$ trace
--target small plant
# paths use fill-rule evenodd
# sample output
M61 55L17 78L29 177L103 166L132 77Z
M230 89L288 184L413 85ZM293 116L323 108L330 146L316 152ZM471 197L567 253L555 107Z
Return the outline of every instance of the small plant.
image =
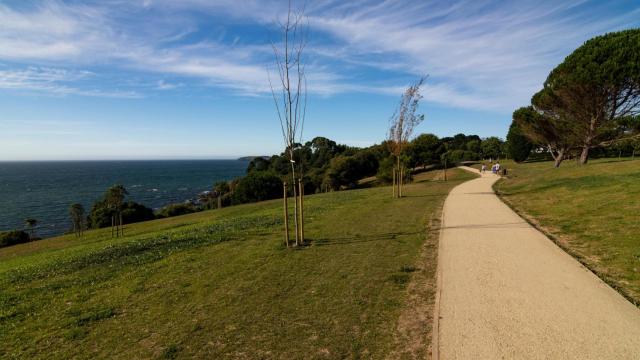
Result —
M168 359L173 359L177 358L177 356L180 350L179 346L175 344L171 344L164 350L163 354L163 358Z

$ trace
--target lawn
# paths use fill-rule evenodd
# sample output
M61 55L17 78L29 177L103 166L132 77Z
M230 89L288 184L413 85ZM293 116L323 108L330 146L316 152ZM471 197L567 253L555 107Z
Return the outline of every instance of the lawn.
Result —
M508 204L544 229L566 250L637 305L640 305L640 160L620 159L603 159L592 161L585 166L578 166L574 161L565 161L559 169L554 169L549 162L518 164L510 162L505 164L509 169L509 177L498 182L494 188Z
M390 186L315 195L306 198L306 230L310 245L296 250L283 247L280 201L273 201L240 206L126 226L127 237L112 240L108 229L87 232L83 240L67 236L0 249L0 358L58 359L87 358L379 358L424 355L428 344L436 268L437 230L434 223L446 195L452 187L474 176L459 170L451 170L448 182L431 180L434 174L421 174L406 190L406 198L392 200ZM417 309L430 315L416 324L411 312Z

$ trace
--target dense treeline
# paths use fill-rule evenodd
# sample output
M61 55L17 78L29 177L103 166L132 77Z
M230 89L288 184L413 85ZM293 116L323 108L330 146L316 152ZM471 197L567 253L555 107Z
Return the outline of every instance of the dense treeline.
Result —
M530 106L516 110L513 115L512 136L517 146L518 160L524 160L528 141L534 144L537 149L544 150L554 158L556 168L567 158L576 158L580 164L586 164L589 158L594 156L633 155L640 149L640 65L640 29L632 29L596 37L586 42L571 54L548 75L541 91L533 95Z
M386 142L365 148L357 148L339 144L332 140L322 137L317 137L304 144L298 144L294 150L294 160L302 170L302 176L307 194L353 188L358 187L358 181L364 178L375 176L380 183L390 183L394 159ZM432 134L421 134L407 144L402 160L404 166L410 169L432 166L441 167L445 160L450 164L466 161L474 161L484 158L498 159L506 157L508 148L505 142L496 137L482 139L476 135L458 134L452 137L439 138ZM238 203L262 200L256 197L235 195L240 188L243 194L247 192L243 187L257 186L261 188L260 181L247 182L255 177L264 177L269 173L269 179L276 177L283 179L290 174L288 155L284 153L267 158L255 158L249 163L245 180L230 182L233 203ZM275 189L266 197L275 198L281 196L282 188Z

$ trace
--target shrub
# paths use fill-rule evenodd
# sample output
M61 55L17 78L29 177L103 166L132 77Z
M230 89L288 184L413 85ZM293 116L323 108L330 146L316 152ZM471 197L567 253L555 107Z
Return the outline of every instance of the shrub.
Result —
M22 243L30 242L30 236L24 231L15 230L13 231L4 232L0 233L0 247L4 247Z
M155 215L152 209L144 206L144 205L131 201L130 201L123 204L122 211L123 222L126 224L151 220L155 219ZM88 218L90 227L93 228L102 228L111 226L111 218L114 213L114 210L108 208L106 202L102 201L98 201L93 206L90 214Z
M164 207L159 210L157 214L158 218L163 218L183 215L193 213L197 211L196 207L191 204L187 203L178 203L176 204L171 204Z

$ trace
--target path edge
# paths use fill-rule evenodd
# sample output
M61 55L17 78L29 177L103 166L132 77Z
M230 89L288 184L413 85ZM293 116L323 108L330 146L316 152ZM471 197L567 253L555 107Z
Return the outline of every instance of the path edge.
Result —
M446 227L444 217L446 205L449 200L451 192L456 188L470 181L476 180L479 176L477 178L471 179L459 184L450 190L445 199L440 210L440 226L438 238L436 277L436 290L434 302L432 334L431 349L432 347L431 355L431 359L436 360L440 360L439 347L439 334L440 312L440 303L443 278L442 271L442 267L440 259L442 252L442 240L443 232ZM474 171L476 169L463 167L457 167L477 175L478 175L478 172Z
M640 301L637 301L632 297L621 287L613 280L591 267L589 263L584 260L582 256L576 253L560 241L556 235L552 233L546 228L536 221L534 217L523 211L515 207L510 200L506 198L502 192L495 187L505 179L501 178L492 185L492 189L500 201L503 203L527 223L542 234L561 250L575 260L586 270L590 272L606 285L620 295L637 308L640 308Z

